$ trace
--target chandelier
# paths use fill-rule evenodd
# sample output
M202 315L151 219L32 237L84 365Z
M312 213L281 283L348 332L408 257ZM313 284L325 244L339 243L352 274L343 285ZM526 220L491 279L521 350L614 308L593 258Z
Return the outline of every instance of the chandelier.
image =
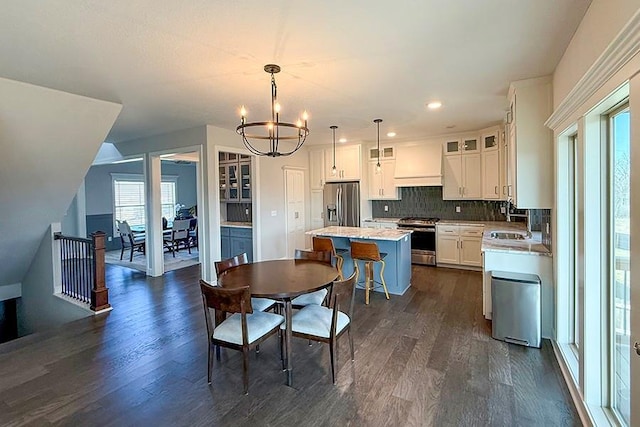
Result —
M273 64L268 64L264 66L264 71L271 74L271 118L269 121L253 122L246 122L247 113L243 105L240 112L241 116L241 124L236 128L236 132L242 136L243 142L247 149L254 155L275 157L284 156L289 156L298 150L304 143L309 132L307 125L308 116L306 111L303 112L302 118L297 120L296 124L281 122L279 116L281 107L277 99L277 88L274 75L281 70L280 66ZM295 147L289 151L280 151L280 141L295 141Z

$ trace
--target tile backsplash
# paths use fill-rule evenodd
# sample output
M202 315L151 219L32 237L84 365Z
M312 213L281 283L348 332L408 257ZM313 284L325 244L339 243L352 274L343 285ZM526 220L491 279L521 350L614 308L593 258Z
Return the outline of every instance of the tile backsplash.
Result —
M234 222L252 222L252 203L226 203L227 211L227 221ZM248 208L248 214L246 213Z
M401 192L401 200L372 201L372 212L374 218L399 218L407 216L436 217L441 219L458 220L505 221L507 216L500 213L500 207L504 206L504 202L492 201L464 200L442 200L442 187L402 187ZM459 205L460 212L455 211ZM388 205L388 211L383 210Z

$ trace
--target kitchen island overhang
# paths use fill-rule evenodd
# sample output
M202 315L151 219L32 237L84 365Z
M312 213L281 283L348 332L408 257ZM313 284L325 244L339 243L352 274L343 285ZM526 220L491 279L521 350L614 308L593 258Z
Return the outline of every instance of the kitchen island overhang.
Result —
M332 238L335 249L350 249L351 240L374 242L378 245L379 251L386 254L385 261L384 277L389 293L393 295L403 295L411 285L411 230L383 229L356 227L331 226L305 232L306 234ZM349 252L342 254L344 260L343 271L344 277L350 276L354 269L354 264ZM374 276L379 278L381 265L374 263ZM358 277L358 287L363 288L364 277ZM377 286L373 290L384 293L381 287ZM364 272L364 267L359 270Z

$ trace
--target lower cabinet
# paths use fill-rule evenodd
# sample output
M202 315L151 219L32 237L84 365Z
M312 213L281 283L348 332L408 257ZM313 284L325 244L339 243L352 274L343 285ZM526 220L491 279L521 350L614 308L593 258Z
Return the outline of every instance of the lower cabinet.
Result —
M224 259L232 257L246 252L249 262L253 262L253 253L252 228L226 227L222 226L221 229L221 258Z
M437 224L436 228L437 232L436 251L436 263L440 264L457 265L473 267L482 267L482 259L481 250L482 244L483 226L474 226L450 224L442 225Z

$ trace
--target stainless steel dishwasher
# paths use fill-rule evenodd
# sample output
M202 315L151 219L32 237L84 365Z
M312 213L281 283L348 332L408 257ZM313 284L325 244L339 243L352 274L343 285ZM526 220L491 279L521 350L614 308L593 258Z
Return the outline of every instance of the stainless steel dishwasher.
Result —
M541 281L538 275L499 271L491 271L492 310L492 337L496 339L511 343L539 348L541 341Z

